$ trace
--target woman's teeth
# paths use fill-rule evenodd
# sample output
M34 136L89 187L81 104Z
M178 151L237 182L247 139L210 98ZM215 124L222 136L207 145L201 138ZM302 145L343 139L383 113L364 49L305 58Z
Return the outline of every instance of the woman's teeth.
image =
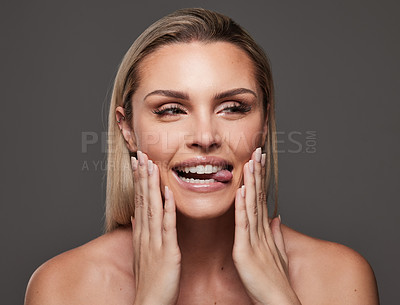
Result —
M178 175L181 180L188 183L199 184L208 184L216 182L213 175L223 170L227 166L219 165L221 166L216 166L209 164L204 165L199 165L190 167L188 166L179 166L174 169ZM204 177L198 176L200 175L204 175Z
M194 183L194 184L198 183L199 184L204 184L213 183L216 181L213 179L201 179L187 178L180 176L179 177L180 179L186 182L190 183Z
M223 166L203 165L198 165L194 167L178 167L177 166L176 171L179 171L187 173L205 174L209 174L216 173L224 168L223 167Z

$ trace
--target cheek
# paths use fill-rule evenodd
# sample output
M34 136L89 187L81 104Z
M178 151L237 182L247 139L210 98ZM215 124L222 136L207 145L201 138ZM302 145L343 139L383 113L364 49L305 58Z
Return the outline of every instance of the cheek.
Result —
M260 146L262 142L262 137L263 133L261 124L257 123L257 119L255 123L251 124L249 121L245 121L249 124L237 124L231 128L229 128L224 137L229 145L231 150L235 155L238 160L244 160L246 161L250 159L252 154L256 148Z
M160 167L160 170L167 168L170 162L177 150L180 144L183 140L182 135L173 130L167 126L162 124L149 124L148 128L143 128L135 133L137 140L138 148L148 155L148 157Z

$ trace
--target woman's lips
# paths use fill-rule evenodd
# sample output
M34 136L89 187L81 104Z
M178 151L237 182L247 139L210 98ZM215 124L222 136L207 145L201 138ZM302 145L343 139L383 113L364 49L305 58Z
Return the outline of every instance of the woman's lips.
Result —
M222 158L214 156L198 156L191 158L178 162L174 164L173 168L182 167L195 167L201 165L222 166L227 167L231 167L232 169L232 166L230 162Z
M232 178L232 174L229 170L225 169L219 169L212 173L201 173L203 174L188 172L181 171L177 170L174 170L177 174L180 179L184 181L189 180L193 180L199 183L206 181L211 182L215 182L213 181L207 181L210 180L215 180L219 182L227 182L231 180Z
M204 193L217 191L223 189L229 185L231 183L227 182L221 182L217 181L204 183L194 183L185 181L181 179L175 171L173 171L173 175L175 178L178 184L179 185L183 188L191 191Z
M231 181L233 177L232 173L233 167L229 161L215 156L198 156L193 158L185 160L175 164L175 165L172 169L173 174L180 186L188 190L199 192L210 192L219 190L225 188L227 184Z

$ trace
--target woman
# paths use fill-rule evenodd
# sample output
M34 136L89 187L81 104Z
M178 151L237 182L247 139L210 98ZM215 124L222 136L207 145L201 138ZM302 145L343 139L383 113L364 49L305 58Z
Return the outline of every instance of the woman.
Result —
M251 304L378 304L377 288L372 269L360 255L344 246L308 237L283 225L277 213L277 157L272 76L266 56L261 49L245 31L230 19L220 14L202 9L183 9L163 18L148 28L134 43L123 59L115 81L109 117L109 149L106 222L106 234L78 248L62 254L47 262L35 272L28 286L26 305L42 304ZM267 201L275 191L275 209L272 219L268 218Z

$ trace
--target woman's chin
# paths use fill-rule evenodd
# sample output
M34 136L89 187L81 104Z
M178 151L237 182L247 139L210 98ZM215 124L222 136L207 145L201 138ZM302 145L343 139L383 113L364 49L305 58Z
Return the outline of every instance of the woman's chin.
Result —
M192 200L183 202L178 199L177 198L176 203L177 217L182 216L188 218L199 220L205 220L217 218L227 213L228 210L232 207L233 203L232 201L228 202L219 201L217 206L215 201L211 202L207 200L202 200L197 198Z
M218 183L224 185L210 186L204 185L200 188L192 187L194 188L187 187L187 183L182 183L176 175L167 177L165 185L168 185L174 195L177 213L185 217L193 219L201 220L217 218L223 215L233 206L234 209L234 197L237 186L236 180L226 183ZM163 185L165 180L161 179Z

